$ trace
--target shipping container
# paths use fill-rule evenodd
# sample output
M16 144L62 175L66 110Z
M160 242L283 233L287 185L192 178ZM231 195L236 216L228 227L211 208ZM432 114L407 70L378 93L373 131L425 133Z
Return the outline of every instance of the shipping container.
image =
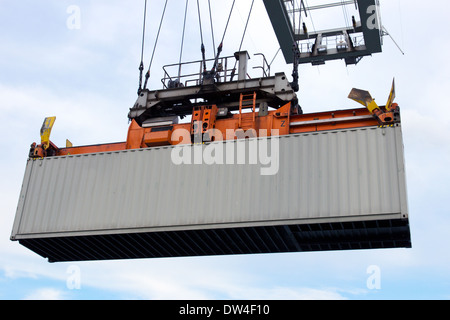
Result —
M369 127L297 134L274 137L216 142L194 145L156 147L143 149L42 158L28 160L11 237L51 262L70 261L215 255L411 247L407 202L404 157L401 124L390 127Z

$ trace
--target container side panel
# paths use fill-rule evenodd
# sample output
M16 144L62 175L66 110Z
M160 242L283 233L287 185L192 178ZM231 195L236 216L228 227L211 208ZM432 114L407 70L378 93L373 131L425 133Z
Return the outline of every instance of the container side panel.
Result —
M72 235L79 233L122 233L126 230L159 229L207 228L211 226L238 224L281 224L290 220L311 222L315 219L334 221L342 218L355 220L386 215L399 214L406 209L406 194L404 178L403 153L400 127L385 128L369 127L357 129L298 134L269 139L248 139L244 141L218 142L202 145L153 148L40 159L28 162L13 231L16 236L46 235L57 233ZM174 164L174 157L184 154L191 164ZM263 175L263 171L274 174Z

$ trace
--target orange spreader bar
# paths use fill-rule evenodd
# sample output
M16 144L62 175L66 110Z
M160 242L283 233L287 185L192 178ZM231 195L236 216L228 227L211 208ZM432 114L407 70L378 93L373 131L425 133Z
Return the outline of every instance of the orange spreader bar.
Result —
M53 150L43 150L41 145L35 147L29 155L33 157L58 156L105 152L109 152L150 147L191 143L196 142L191 139L195 134L201 134L204 138L213 128L217 134L209 137L211 141L234 139L241 137L254 137L276 135L281 135L353 128L375 126L380 125L380 121L365 108L352 109L296 115L291 114L291 104L289 103L279 109L269 112L265 115L261 115L257 112L252 112L235 114L231 117L223 118L217 118L217 106L211 106L197 107L194 111L191 123L177 124L144 128L140 126L133 120L130 125L128 131L127 141L117 143L82 146L66 148L57 148L52 142L50 146Z

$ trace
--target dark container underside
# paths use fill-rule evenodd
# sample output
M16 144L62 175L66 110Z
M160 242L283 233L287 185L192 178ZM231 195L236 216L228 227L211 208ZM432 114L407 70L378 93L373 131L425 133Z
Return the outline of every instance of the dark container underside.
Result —
M83 236L74 236L35 238L19 239L21 244L52 262L127 259L197 256L298 252L367 249L396 248L411 248L411 243L408 219L383 220L328 223L225 228L135 233L108 234Z

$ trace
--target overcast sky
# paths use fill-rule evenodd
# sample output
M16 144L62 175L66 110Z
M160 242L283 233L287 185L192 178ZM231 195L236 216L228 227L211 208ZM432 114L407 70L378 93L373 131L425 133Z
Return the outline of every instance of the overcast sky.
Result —
M401 107L407 175L408 199L413 249L403 249L351 251L133 260L128 261L64 263L50 264L41 257L9 239L15 214L30 143L39 140L39 130L45 116L57 116L51 141L64 147L66 137L76 145L125 141L128 127L127 112L136 100L140 54L143 1L80 0L26 1L0 0L0 99L1 167L0 200L2 207L0 218L0 299L450 299L450 236L449 188L450 138L450 111L445 97L449 86L449 66L446 49L450 47L447 33L442 31L449 29L448 0L434 0L424 7L421 0L381 0L382 22L406 54L402 55L389 37L384 37L383 53L364 58L357 66L346 67L343 61L330 62L321 67L301 66L299 99L305 113L358 107L346 97L353 86L369 90L379 103L386 102L393 76L396 80L397 101ZM151 70L150 89L160 89L161 66L178 62L185 1L170 0ZM256 0L243 47L251 53L263 52L270 61L278 50L278 44L261 0ZM251 0L239 0L224 41L224 55L231 55L238 49ZM196 9L191 0L183 57L184 61L200 59L200 41ZM148 21L144 63L148 66L163 5L161 1L149 1ZM216 47L223 32L232 0L212 1ZM202 15L205 44L209 59L213 51L207 8L203 7ZM273 62L272 73L282 71L290 76L292 65L286 65L280 53ZM380 272L380 287L372 288L366 284L374 267ZM73 274L79 275L81 288L70 284ZM73 14L79 9L80 15L74 26ZM335 19L339 25L344 16L338 15Z

